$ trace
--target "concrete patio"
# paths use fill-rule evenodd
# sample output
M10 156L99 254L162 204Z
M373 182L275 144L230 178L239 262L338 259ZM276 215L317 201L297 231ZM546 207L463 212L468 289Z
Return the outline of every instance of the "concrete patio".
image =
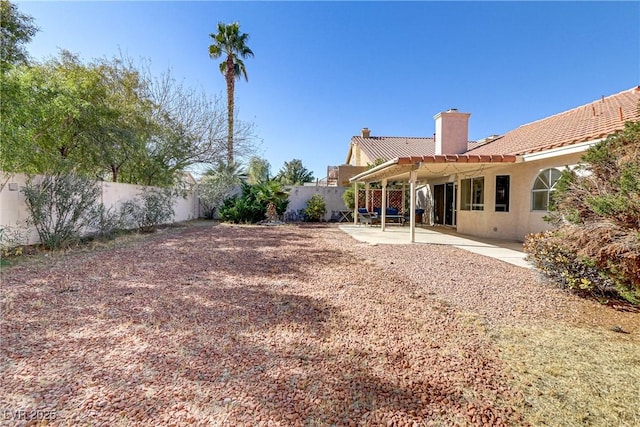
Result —
M447 245L452 246L482 255L495 258L514 265L525 268L533 268L531 264L525 260L526 255L523 250L521 242L492 239L482 239L475 237L465 236L457 233L451 229L443 227L415 227L415 244L424 244ZM387 226L384 231L377 227L363 225L343 224L338 228L358 241L373 244L409 244L409 228L400 226Z

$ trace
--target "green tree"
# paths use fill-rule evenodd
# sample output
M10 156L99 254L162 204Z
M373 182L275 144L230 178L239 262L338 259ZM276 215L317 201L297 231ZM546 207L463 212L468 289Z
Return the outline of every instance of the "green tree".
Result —
M218 23L217 34L209 34L213 42L209 47L209 54L211 58L216 59L222 56L226 56L224 61L220 65L220 70L225 77L227 89L227 164L233 164L234 160L234 118L235 102L234 98L235 80L242 76L248 81L245 65L242 59L253 56L252 50L248 47L246 43L249 38L248 34L240 32L239 23L236 22L231 24Z
M12 65L27 63L28 55L24 47L25 44L31 41L32 37L37 33L38 29L35 25L32 17L22 13L18 9L16 5L6 0L0 0L0 69L3 73L7 69Z
M152 126L151 115L153 104L147 95L147 88L146 83L136 68L130 63L122 59L114 58L110 60L103 59L93 63L88 67L96 71L100 77L100 83L104 86L105 95L102 101L104 105L102 112L95 126L90 129L89 133L91 142L90 153L94 156L91 160L97 168L109 174L113 182L122 181L121 171L125 168L135 168L142 154L145 150L145 144L149 137Z
M312 173L304 167L301 160L297 159L294 159L289 162L285 162L283 168L279 172L275 179L285 185L301 185L306 182L313 182L314 178Z
M247 170L247 179L248 183L253 184L269 181L270 179L270 166L269 162L265 159L257 156L253 156L250 160Z
M2 152L8 156L3 162L11 171L44 172L72 168L81 173L96 173L95 168L86 160L92 157L87 151L91 145L91 132L99 127L100 120L107 114L104 101L106 94L99 73L85 66L72 54L63 51L59 57L40 64L16 67L7 74L19 98L1 105L3 119L2 128Z

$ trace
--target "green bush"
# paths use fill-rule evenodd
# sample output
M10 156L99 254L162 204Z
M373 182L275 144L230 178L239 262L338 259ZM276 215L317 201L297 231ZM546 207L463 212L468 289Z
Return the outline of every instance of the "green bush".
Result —
M525 249L535 266L564 287L581 290L589 294L615 296L640 306L640 149L640 122L625 123L624 130L591 147L582 158L582 164L578 170L565 170L556 186L552 208L547 219L557 226L555 230L526 237Z
M323 196L319 194L314 194L307 202L306 207L304 210L304 215L305 221L314 222L318 222L322 220L326 212L326 204Z
M124 202L122 206L122 212L124 216L128 220L129 224L143 232L151 232L155 230L158 225L169 222L172 218L174 214L173 205L174 199L174 195L172 191L168 189L145 188L140 195L140 197Z
M256 223L265 219L268 206L270 202L274 203L278 215L283 215L289 203L288 195L282 188L280 183L273 181L269 181L251 185L246 183L242 184L241 194L232 197L225 200L223 204L219 209L219 213L220 217L223 221L235 223Z

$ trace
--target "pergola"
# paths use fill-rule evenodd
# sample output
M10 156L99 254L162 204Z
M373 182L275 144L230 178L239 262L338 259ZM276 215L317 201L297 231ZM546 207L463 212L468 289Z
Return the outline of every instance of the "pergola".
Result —
M487 168L507 163L518 163L522 161L521 156L511 155L488 155L454 154L452 155L433 155L395 158L357 175L350 179L355 188L354 224L358 224L358 183L364 183L368 192L370 183L380 182L382 187L381 230L385 232L386 208L386 190L388 181L400 181L409 183L410 193L409 222L410 226L409 239L411 243L415 243L415 217L414 213L416 206L416 185L419 180L426 180L456 174L469 174L483 170Z

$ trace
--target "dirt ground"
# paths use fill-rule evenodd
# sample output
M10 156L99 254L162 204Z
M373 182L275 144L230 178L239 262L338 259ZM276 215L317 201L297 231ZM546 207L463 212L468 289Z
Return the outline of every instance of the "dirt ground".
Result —
M580 299L540 283L537 273L460 250L426 245L375 246L359 244L333 226L233 226L202 223L119 240L87 250L73 250L21 262L2 271L0 335L1 342L0 425L119 425L280 426L379 425L389 426L460 425L638 425L640 417L640 313L623 311Z

